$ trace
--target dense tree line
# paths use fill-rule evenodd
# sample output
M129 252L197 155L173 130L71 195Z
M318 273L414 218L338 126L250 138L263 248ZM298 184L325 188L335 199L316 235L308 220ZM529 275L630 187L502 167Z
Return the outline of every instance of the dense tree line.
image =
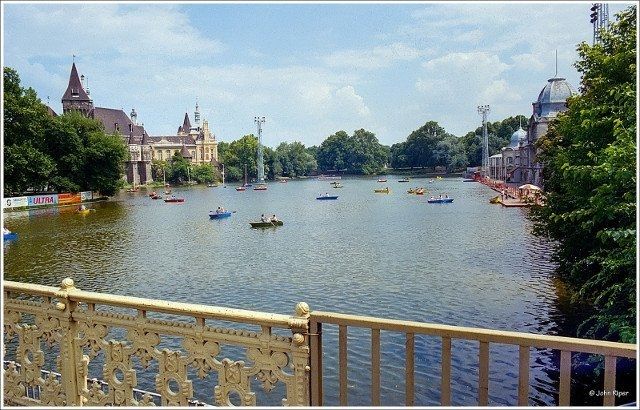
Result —
M374 133L363 129L355 130L351 136L344 131L339 131L325 139L318 148L316 153L319 172L336 171L343 171L350 174L366 174L364 175L379 173L387 165L389 154L389 148L380 144Z
M482 127L478 127L475 131L471 131L460 138L448 133L436 121L430 121L410 134L404 142L393 144L390 149L390 164L392 168L432 168L437 166L445 168L448 172L462 169L467 166L480 166L482 161ZM527 120L524 116L520 115L515 117L510 117L501 121L487 122L487 127L489 143L489 156L499 153L501 148L509 144L511 136L518 128L521 122L526 124Z
M263 153L265 177L272 180L280 176L295 177L308 175L318 168L313 150L305 147L301 142L294 141L290 143L284 142L280 143L275 150L269 147L263 146ZM257 160L258 146L258 139L252 133L230 143L220 142L218 146L218 162L225 164L225 178L230 181L238 181L244 179L244 170L246 165L248 181L256 179L258 174Z
M61 192L75 192L87 190L98 191L105 195L113 195L121 184L124 170L123 163L129 155L119 135L107 135L99 121L84 117L78 113L71 113L55 117L49 114L47 107L41 102L33 88L26 89L21 86L18 72L6 66L3 70L4 87L4 196L20 195L28 191L40 191L51 190Z
M618 21L602 34L602 43L591 46L583 42L578 48L580 59L575 65L582 74L581 95L570 98L567 112L560 116L546 135L538 141L543 151L540 157L545 165L544 171L546 206L534 210L533 217L537 233L547 235L556 240L558 244L553 256L559 265L557 271L573 291L572 302L590 312L589 317L578 330L580 334L634 343L637 335L636 322L636 128L637 81L636 51L637 11L635 6L619 14Z
M178 151L171 159L165 161L161 160L152 160L152 177L154 181L163 181L175 185L184 184L190 181L198 183L211 183L221 180L221 173L211 164L203 164L197 165L193 164L182 156Z

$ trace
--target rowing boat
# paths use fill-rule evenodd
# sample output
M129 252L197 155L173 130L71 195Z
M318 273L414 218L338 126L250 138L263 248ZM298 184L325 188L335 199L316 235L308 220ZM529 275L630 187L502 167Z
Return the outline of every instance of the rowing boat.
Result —
M283 221L262 222L261 221L259 222L250 222L251 227L254 228L266 228L278 226L283 226Z
M185 201L185 199L183 198L165 198L164 201L166 203L181 203Z
M220 219L224 218L229 217L231 216L232 212L229 211L223 212L210 211L209 214L210 219Z
M432 198L426 201L429 203L451 203L453 202L453 198Z
M390 193L390 189L387 187L388 188L378 189L374 189L374 192L377 193L388 193L386 194Z
M326 195L322 196L316 197L317 200L337 200L338 198L338 196L335 196Z
M9 232L11 233L3 233L3 240L14 240L18 238L18 234L14 232Z

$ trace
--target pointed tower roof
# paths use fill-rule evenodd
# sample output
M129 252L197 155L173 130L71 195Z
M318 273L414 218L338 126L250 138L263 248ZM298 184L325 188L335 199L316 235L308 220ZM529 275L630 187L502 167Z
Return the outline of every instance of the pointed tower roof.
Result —
M192 159L192 155L190 153L187 149L183 140L182 150L181 148L181 153L182 157L188 159Z
M84 89L81 82L76 68L75 64L73 62L71 70L68 86L62 98L63 103L65 100L78 101L92 101L91 99Z
M189 134L191 128L191 124L188 115L188 113L185 113L185 115L182 127L182 132Z

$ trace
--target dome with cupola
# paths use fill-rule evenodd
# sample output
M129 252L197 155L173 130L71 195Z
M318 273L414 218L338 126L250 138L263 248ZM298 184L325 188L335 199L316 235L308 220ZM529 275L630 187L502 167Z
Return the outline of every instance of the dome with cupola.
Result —
M518 146L521 140L524 140L526 137L526 131L523 130L521 126L512 134L510 142L509 147L513 148Z
M559 112L566 110L566 102L569 97L578 94L575 90L565 78L559 77L555 77L548 80L548 82L539 94L537 101L534 104L534 113L540 117L554 117Z

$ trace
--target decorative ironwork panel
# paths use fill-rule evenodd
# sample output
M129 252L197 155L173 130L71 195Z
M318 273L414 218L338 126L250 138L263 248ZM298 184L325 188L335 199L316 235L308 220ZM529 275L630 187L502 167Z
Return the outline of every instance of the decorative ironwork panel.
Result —
M207 395L210 402L220 405L256 405L260 396L251 390L253 380L259 381L266 395L273 392L276 385L281 382L285 387L284 405L308 405L308 374L309 350L307 346L308 306L299 303L294 316L279 315L271 325L272 316L258 312L250 313L246 322L247 311L238 311L238 317L223 316L224 320L261 325L261 332L208 326L205 318L217 318L206 314L206 306L189 305L175 313L191 322L147 318L147 312L154 312L154 302L158 305L157 312L166 313L163 304L145 299L134 305L126 298L79 291L71 279L64 279L61 288L43 296L42 289L33 296L40 296L42 301L22 300L6 296L4 303L5 322L4 327L5 339L16 345L16 364L7 364L4 374L4 390L6 402L15 404L109 406L186 406L195 402L193 383L189 375L211 382ZM43 377L44 354L41 348L43 343L59 348L57 373L49 372ZM155 383L156 394L141 394L138 389L138 376L157 368ZM291 337L272 334L272 327L288 328L292 333ZM137 315L128 315L115 312L112 307L124 307L137 310ZM223 346L233 347L230 351L234 357L223 355ZM101 362L102 374L91 374ZM34 324L24 323L25 315L33 318ZM96 308L103 305L111 307L107 310ZM30 390L37 389L38 394L29 394ZM107 300L101 304L95 300Z

